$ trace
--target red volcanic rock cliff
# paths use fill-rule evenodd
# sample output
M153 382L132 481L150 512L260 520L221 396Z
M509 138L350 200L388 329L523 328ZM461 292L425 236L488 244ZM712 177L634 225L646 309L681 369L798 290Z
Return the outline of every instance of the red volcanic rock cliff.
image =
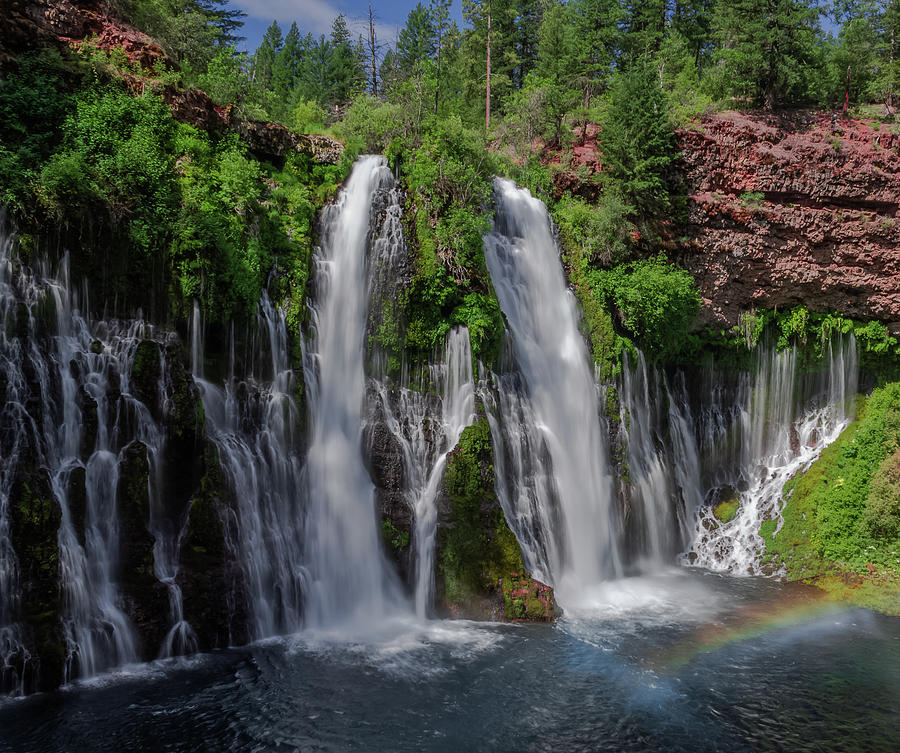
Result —
M704 301L704 323L719 325L735 323L740 311L802 305L816 311L836 310L853 317L886 321L896 332L900 325L900 129L856 120L833 120L826 114L775 115L724 113L705 119L696 129L682 130L678 135L690 193L688 241L680 245L679 261L695 276Z

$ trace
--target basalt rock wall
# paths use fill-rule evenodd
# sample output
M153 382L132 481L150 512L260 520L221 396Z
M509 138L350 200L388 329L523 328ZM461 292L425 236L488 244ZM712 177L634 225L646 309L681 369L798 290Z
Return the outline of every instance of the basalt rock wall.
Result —
M715 327L735 323L741 311L803 305L814 311L834 310L856 318L884 320L895 332L900 326L900 127L869 121L833 119L825 114L774 115L721 113L678 133L690 200L686 242L679 244L679 261L695 276L703 299L703 321Z

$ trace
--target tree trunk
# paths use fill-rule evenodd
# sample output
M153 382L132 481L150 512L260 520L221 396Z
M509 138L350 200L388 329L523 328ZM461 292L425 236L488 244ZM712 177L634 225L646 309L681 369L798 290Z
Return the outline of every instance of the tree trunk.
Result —
M490 126L490 87L491 65L491 40L490 36L491 30L491 5L490 0L488 0L486 54L486 115L485 119L486 127L486 134L489 130Z
M377 51L377 43L374 22L374 16L371 2L369 2L369 45L371 73L371 84L373 97L377 97L378 92L376 59Z

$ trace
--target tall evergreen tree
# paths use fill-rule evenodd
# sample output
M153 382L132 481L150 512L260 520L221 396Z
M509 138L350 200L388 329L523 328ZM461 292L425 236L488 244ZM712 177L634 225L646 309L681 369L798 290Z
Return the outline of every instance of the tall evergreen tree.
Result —
M623 57L629 63L652 56L659 51L666 31L667 15L667 0L626 0L622 3L623 17L622 22L624 30L621 43Z
M771 109L790 97L795 101L807 98L810 68L815 58L817 13L807 0L732 0L717 4L713 19L713 27L720 50L719 55L725 67L725 79L732 94L743 97L753 103Z
M644 217L663 217L671 207L669 172L677 154L673 127L669 118L667 105L654 68L645 62L639 62L627 70L617 72L612 81L609 101L601 120L601 148L605 170L603 174L607 187Z
M290 92L297 83L300 69L304 63L304 52L302 38L297 24L294 22L285 36L281 48L276 55L273 65L271 85L278 101L286 101Z
M432 24L430 11L419 2L409 13L405 25L398 35L396 50L397 58L401 73L407 77L422 66L423 62L431 58L435 51L435 30Z
M585 106L589 106L593 96L604 88L612 72L621 39L619 27L623 17L621 6L617 0L575 0L571 4L571 10L576 42L578 47L576 76L583 94Z
M450 0L432 0L429 11L431 23L433 29L436 60L436 81L434 105L434 113L437 114L442 82L442 55L450 25L449 13L450 7Z
M265 33L263 39L254 56L251 72L252 79L254 83L264 88L271 87L276 60L284 42L281 29L277 21L273 21Z
M547 4L538 32L537 63L530 78L542 91L542 107L546 123L549 127L547 135L556 143L560 143L565 116L572 111L579 99L579 92L575 85L578 59L578 47L575 36L575 28L571 21L571 11L569 7L558 2Z
M326 91L326 103L330 106L344 106L363 88L364 74L360 58L360 50L352 44L349 30L344 14L338 14L333 23L330 44L330 50L327 56Z

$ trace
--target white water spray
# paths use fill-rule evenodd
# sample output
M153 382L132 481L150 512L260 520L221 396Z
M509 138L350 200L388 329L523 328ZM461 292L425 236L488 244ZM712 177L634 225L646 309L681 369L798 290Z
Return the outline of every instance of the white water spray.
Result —
M567 290L549 216L544 204L507 180L495 181L496 217L493 230L485 239L486 260L498 298L510 328L513 349L529 405L533 429L539 430L553 469L553 482L558 502L559 532L544 534L550 578L562 605L577 600L587 588L622 572L619 551L619 521L610 474L607 448L598 412L598 391L590 369L586 344L578 328L578 313L573 295ZM543 520L554 519L552 499L538 499Z
M383 158L368 155L357 161L337 203L322 212L322 246L316 256L316 303L311 312L313 334L304 362L310 418L310 445L306 465L309 499L305 523L304 546L310 577L305 624L318 628L342 627L364 632L403 608L398 580L385 561L374 508L374 488L364 465L361 450L365 388L364 362L367 300L366 254L373 194L393 187L393 177Z

